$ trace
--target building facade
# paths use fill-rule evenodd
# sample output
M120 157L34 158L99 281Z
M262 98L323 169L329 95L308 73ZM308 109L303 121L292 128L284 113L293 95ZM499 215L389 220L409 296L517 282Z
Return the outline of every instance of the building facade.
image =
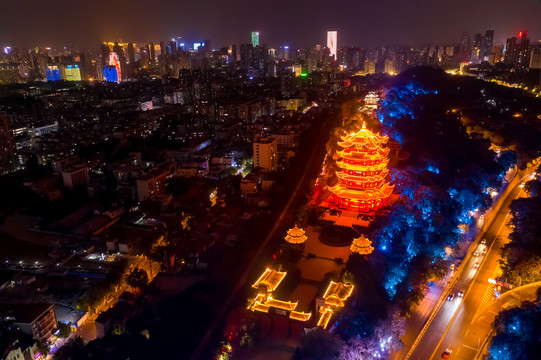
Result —
M260 167L268 171L273 171L277 169L278 165L278 150L277 139L270 137L266 137L254 141L253 145L254 167Z

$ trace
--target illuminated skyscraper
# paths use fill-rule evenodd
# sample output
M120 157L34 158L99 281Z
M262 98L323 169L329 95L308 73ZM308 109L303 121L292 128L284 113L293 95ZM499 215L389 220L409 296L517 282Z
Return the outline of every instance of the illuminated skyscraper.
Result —
M63 78L67 81L81 81L82 78L81 75L80 69L78 65L66 65L66 66L62 68L63 72Z
M122 73L120 64L118 56L115 52L111 52L109 56L109 60L108 67L104 68L104 77L107 81L114 82L120 82L122 79ZM111 72L111 68L115 68L115 72ZM116 74L116 78L115 80L115 76Z
M251 34L251 42L253 47L259 46L260 42L260 33L257 31L252 31Z
M329 54L334 57L335 61L337 57L337 31L328 31L327 34L327 46L329 50Z

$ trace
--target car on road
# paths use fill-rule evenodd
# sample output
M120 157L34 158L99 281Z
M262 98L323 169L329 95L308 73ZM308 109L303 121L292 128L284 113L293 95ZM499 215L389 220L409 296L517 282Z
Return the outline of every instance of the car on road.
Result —
M485 247L482 251L482 255L485 255L487 253L487 249Z
M479 268L480 264L478 262L474 264L475 269L476 268Z
M482 239L481 242L481 244L484 244L482 245L486 244L486 239Z
M473 255L475 256L479 256L479 252L480 251L476 250Z
M454 297L454 293L452 293L448 295L447 299L448 301L452 301Z
M450 266L450 270L453 271L455 270L455 264L451 264Z
M460 291L456 294L460 297L463 297L464 296L464 292L462 291Z
M448 348L442 353L442 358L449 359L452 352L452 349Z

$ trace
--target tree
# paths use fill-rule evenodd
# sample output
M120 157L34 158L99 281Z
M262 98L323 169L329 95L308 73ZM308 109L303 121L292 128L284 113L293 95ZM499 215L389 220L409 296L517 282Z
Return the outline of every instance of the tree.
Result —
M146 271L142 269L138 268L135 268L130 271L126 277L126 283L130 286L134 288L136 288L140 290L144 288L148 283L148 275Z
M495 334L489 346L490 359L497 360L513 360L532 359L539 358L539 339L541 335L541 309L539 305L526 301L518 308L513 308L502 312L497 315L493 325L493 330Z
M85 345L84 340L80 336L76 336L71 338L61 347L54 353L53 360L74 360L82 358L83 353L83 349Z
M531 256L526 258L515 265L509 272L509 279L507 280L518 286L524 285L541 280L541 257L537 256Z
M161 210L161 206L160 202L149 198L142 201L139 205L139 207L144 214L147 215L155 215L159 214Z
M49 353L49 346L45 343L43 341L39 340L36 344L38 350L42 355L47 356Z
M344 344L340 337L319 327L316 327L311 329L307 329L301 338L300 343L294 354L294 360L338 360Z
M57 327L59 331L59 337L64 338L66 338L70 336L71 332L71 328L70 323L66 324L67 323L58 322Z

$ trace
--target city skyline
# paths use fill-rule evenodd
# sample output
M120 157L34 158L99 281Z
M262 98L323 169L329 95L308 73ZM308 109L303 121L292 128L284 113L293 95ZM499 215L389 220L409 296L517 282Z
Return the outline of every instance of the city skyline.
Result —
M107 3L101 0L90 4L76 4L63 0L58 0L55 5L26 2L3 2L0 6L0 42L3 46L26 47L42 46L61 47L71 44L79 48L92 48L102 41L120 40L134 42L166 40L173 36L196 40L212 39L213 49L233 43L250 43L250 31L260 31L260 41L272 47L287 45L299 48L324 44L326 31L330 29L339 31L338 47L348 46L407 45L415 46L428 43L457 43L463 31L473 34L489 28L496 28L495 43L505 43L505 39L523 30L527 30L533 42L541 38L541 24L537 19L541 9L541 3L526 0L515 2L481 0L473 4L461 0L436 6L432 2L421 0L404 4L389 0L375 4L338 2L329 13L327 5L322 3L311 4L309 8L301 4L277 1L270 10L242 0L233 8L212 0L205 8L213 11L204 12L196 5L164 1L151 5L145 1L133 4L122 1ZM65 13L73 14L67 17L61 15ZM95 9L100 9L97 17ZM384 22L379 15L385 16Z

